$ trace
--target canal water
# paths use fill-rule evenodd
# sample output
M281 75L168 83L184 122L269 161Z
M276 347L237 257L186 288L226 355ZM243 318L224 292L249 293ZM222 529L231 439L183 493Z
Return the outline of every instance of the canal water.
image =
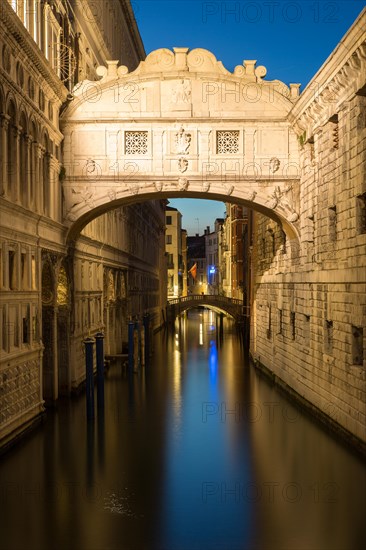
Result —
M86 424L85 396L61 402L56 411L50 411L46 422L23 442L0 459L0 550L281 550L359 550L365 547L365 492L366 469L362 461L288 401L248 364L234 326L225 318L221 335L215 314L206 310L193 310L169 335L161 333L155 337L155 350L151 365L130 376L119 363L108 370L105 389L105 412L96 416L94 424Z

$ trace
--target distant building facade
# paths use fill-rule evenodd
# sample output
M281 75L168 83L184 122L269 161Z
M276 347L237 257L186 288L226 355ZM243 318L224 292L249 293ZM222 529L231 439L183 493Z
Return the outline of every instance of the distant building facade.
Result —
M194 236L187 236L187 254L188 276L188 294L207 294L207 268L205 244L205 235L200 236L197 234ZM190 271L195 265L195 269L192 270L194 274L190 273Z
M183 255L183 245L185 249L186 254L186 240L181 226L182 216L180 212L175 208L167 206L165 219L166 225L166 239L167 271L167 291L168 299L178 298L184 295L184 280L186 280L186 266Z
M219 252L219 247L220 233L225 219L217 218L214 224L214 229L213 233L208 226L205 232L205 248L207 272L207 293L212 295L219 294L220 288L220 275Z

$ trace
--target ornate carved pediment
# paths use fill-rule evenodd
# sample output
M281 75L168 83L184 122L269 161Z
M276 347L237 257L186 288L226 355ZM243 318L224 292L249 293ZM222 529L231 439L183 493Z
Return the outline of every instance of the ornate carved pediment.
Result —
M218 77L227 76L233 76L241 79L245 82L261 82L268 72L264 66L256 66L257 60L243 60L242 65L237 65L232 73L225 68L221 61L217 60L214 54L204 48L197 48L190 51L186 48L178 48L174 47L173 51L163 48L151 52L139 65L133 72L129 73L127 67L123 65L119 66L116 60L107 61L107 66L99 66L96 71L102 82L112 81L126 76L135 77L159 73L170 74L184 71L188 73L203 73ZM182 78L173 91L173 102L186 102L190 101L191 92L189 80ZM286 96L292 100L298 99L299 84L291 84L289 89L283 82L274 81L277 87L283 87Z

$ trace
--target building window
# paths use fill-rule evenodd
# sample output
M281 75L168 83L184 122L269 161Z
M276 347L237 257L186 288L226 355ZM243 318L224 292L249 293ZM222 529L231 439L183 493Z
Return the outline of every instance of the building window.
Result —
M270 339L271 337L272 330L271 329L271 305L268 305L268 314L267 325L267 329L266 333L267 335L267 339Z
M262 237L261 242L262 256L265 257L266 255L266 241L264 237Z
M280 231L280 243L281 253L284 254L286 253L286 233L281 228Z
M296 339L296 329L295 316L295 312L290 312L290 323L291 335L291 339L294 340Z
M30 320L29 313L29 307L28 309L25 317L22 318L22 343L25 344L29 344L30 342L30 327L29 318Z
M59 60L60 56L61 28L49 5L46 5L44 9L45 17L45 55L48 60L58 76L60 76L60 64Z
M354 365L363 366L363 328L361 327L352 326L352 364Z
M172 235L166 235L166 244L172 244Z
M278 311L278 334L283 334L283 311L284 310L280 309Z
M357 232L358 234L362 234L366 233L366 193L364 193L356 197L356 222Z
M329 320L325 320L324 335L324 350L326 354L331 355L332 355L333 351L333 321Z
M310 345L310 316L308 315L304 315L303 332L303 338L304 346L309 347Z
M328 208L328 219L329 241L331 242L335 242L337 238L337 213L336 206L335 206Z
M172 216L166 216L166 225L171 225L172 223Z
M22 290L26 290L28 287L28 279L27 262L26 253L21 253L21 286Z
M216 154L234 154L239 152L239 131L216 131Z
M8 262L9 276L9 286L10 290L15 290L16 288L16 274L15 255L15 251L9 251L9 257L8 255L9 264Z
M125 155L146 155L148 151L148 131L125 131Z

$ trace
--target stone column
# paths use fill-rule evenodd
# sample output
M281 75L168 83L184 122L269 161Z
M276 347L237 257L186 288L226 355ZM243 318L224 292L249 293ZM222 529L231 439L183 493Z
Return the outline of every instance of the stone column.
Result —
M32 290L32 254L31 247L27 246L26 258L27 264L27 288L28 290Z
M36 167L35 172L36 176L35 181L35 191L37 206L37 211L43 215L43 160L44 148L38 143L35 144L36 150Z
M12 178L12 182L14 189L12 192L12 196L15 203L20 203L20 161L21 163L20 154L20 149L21 127L15 126L11 129L14 133L14 145L15 149L14 154L15 166L10 167L13 172L14 170L14 175Z
M252 128L245 129L244 138L244 165L242 169L242 173L247 176L247 173L251 174L254 172L255 154L255 147L254 143L256 130Z
M34 139L34 136L32 136L31 141L31 160L30 181L31 185L30 186L30 208L37 211L38 206L37 187L38 175L38 156L37 143Z
M50 216L51 200L52 189L51 172L51 154L43 149L42 169L43 185L42 187L43 191L43 214L46 216Z
M60 215L59 216L60 208L59 200L58 183L58 179L59 163L56 157L51 154L50 153L48 166L49 170L49 198L48 213L51 218L59 221Z
M26 145L26 198L26 202L25 206L30 209L32 208L32 193L31 195L32 176L31 172L32 166L31 160L32 150L32 137L29 135L25 135Z
M163 160L166 153L163 151L164 145L163 141L164 135L164 127L158 127L153 130L152 146L154 152L153 161L152 159L153 167L153 173L163 174L164 170L163 165ZM166 137L168 138L168 134Z
M0 117L1 146L1 155L2 161L0 177L0 196L7 197L8 193L8 184L7 161L8 163L7 155L8 149L7 145L8 135L9 117L5 114L1 114Z
M3 258L3 287L5 290L9 290L9 256L8 245L5 241L2 246Z

